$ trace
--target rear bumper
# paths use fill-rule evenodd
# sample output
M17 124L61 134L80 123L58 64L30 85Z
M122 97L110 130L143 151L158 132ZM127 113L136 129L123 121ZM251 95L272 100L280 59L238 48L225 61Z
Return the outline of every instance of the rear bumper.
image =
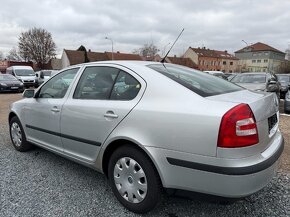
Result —
M160 149L149 147L146 148L156 161L154 162L160 175L164 187L169 188L193 191L203 193L232 198L237 198L247 196L258 191L268 184L276 172L278 165L278 160L283 151L284 145L284 139L279 131L269 148L258 155L240 159L227 159L206 157L210 159L197 161L197 157L191 154L169 150ZM205 162L215 162L215 164Z

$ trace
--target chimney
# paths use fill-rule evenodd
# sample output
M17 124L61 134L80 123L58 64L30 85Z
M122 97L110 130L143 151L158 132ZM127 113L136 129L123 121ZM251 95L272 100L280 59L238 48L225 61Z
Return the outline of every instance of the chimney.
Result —
M121 51L117 51L118 55L120 52Z
M174 58L176 58L176 55L174 55Z
M225 53L227 53L227 50L225 50Z
M89 49L88 52L91 52L91 49Z

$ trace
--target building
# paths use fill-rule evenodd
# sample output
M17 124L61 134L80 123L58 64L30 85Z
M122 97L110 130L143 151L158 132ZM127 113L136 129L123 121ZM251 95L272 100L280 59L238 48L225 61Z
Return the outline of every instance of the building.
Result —
M287 70L288 64L286 60L285 59L285 53L281 51L266 44L259 42L256 43L245 47L235 52L235 55L239 60L238 66L241 72L267 72L269 71L277 73L283 73Z
M63 52L61 59L61 68L65 68L69 66L78 64L86 62L85 61L85 51L72 50L68 50L64 49ZM110 59L106 53L96 52L91 52L90 49L87 53L87 56L90 62L101 61L109 60Z
M195 48L189 47L188 49L183 56L189 58L197 65L199 70L206 71L221 71L229 73L232 72L237 72L238 60L234 55L230 54L226 51L222 51L212 50L204 47L200 48Z
M64 49L63 52L61 59L61 64L62 68L64 68L69 66L78 64L86 62L85 61L85 51L72 50L68 50ZM102 61L112 60L112 52L93 52L89 50L87 53L87 55L89 62ZM115 60L142 60L142 59L139 55L135 54L130 54L117 52L113 52L113 59Z
M234 56L235 55L229 54L226 50L224 51L214 51L219 55L219 59L221 59L221 71L228 73L237 72L238 72L238 63L239 59Z
M178 64L176 65L181 65L195 69L198 69L197 63L196 65L190 58L181 57L177 57L175 56L173 57L167 57L165 58L165 62L169 63Z
M141 61L142 59L142 57L140 55L136 54L122 53L118 51L113 53L113 60L132 60ZM110 60L112 60L112 52L105 52L105 53L109 59Z

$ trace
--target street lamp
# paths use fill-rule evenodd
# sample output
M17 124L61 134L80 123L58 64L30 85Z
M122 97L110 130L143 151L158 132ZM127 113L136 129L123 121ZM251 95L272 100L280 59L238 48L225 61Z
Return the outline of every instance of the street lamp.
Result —
M105 37L105 39L110 40L112 45L112 61L114 59L113 56L113 40L111 38L107 37Z

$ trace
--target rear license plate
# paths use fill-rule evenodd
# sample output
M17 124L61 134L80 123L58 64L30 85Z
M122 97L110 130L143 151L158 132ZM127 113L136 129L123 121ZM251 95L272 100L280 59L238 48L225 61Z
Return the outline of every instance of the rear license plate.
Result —
M11 89L18 89L18 87L11 87Z
M268 118L268 123L269 131L268 129L269 133L269 135L272 129L276 124L278 120L277 118L277 114L274 114L274 115Z

